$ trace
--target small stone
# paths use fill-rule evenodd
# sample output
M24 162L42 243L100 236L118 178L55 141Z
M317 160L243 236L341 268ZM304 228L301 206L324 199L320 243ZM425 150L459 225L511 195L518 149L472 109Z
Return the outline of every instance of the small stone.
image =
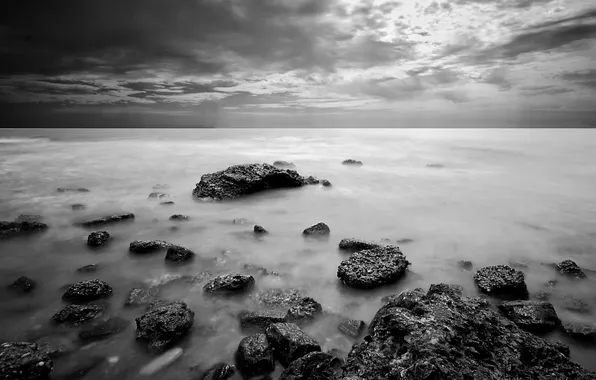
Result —
M528 299L528 292L523 273L505 265L497 265L482 268L474 275L474 279L479 289L486 294L504 298Z
M338 267L337 276L344 284L356 288L369 289L396 282L406 273L407 268L410 264L400 250L395 246L387 246L379 248L363 250L353 253L349 259L342 261Z
M365 322L360 320L344 319L338 326L338 330L342 333L352 338L358 338L363 332L366 326Z
M71 208L74 211L78 211L86 209L86 206L83 204L73 204L72 203Z
M250 297L263 306L270 308L280 308L289 307L294 305L298 303L304 296L300 290L296 289L287 289L273 288L271 289L263 290Z
M313 320L322 313L322 305L310 297L304 297L295 304L290 307L287 313L286 318L288 322L299 324L309 322Z
M97 232L93 232L88 236L87 241L88 246L97 247L104 245L110 238L110 234L106 231L95 231Z
M233 224L242 225L251 223L250 222L250 221L244 218L236 218L238 219L233 219Z
M325 179L323 179L322 181L321 179L321 184L325 187L330 187L332 186L331 182Z
M239 313L238 317L240 324L241 328L246 329L253 329L260 330L264 331L268 326L274 323L281 323L286 322L286 313L282 312L266 310L262 310L260 311L251 312L249 311L244 311Z
M9 287L10 290L21 293L28 293L35 289L36 285L35 281L32 280L27 277L23 276L21 276L12 283Z
M137 240L130 243L129 247L129 251L133 253L143 254L156 252L164 250L172 246L173 245L162 240L144 241Z
M320 183L320 180L313 176L309 176L305 178L305 182L309 185L316 185Z
M97 279L82 281L72 285L65 292L62 297L63 300L73 303L82 303L96 300L108 297L112 295L112 289L108 284L101 280Z
M136 339L147 342L150 350L154 352L162 352L167 349L170 345L177 342L189 332L194 323L194 312L188 308L186 304L182 302L175 302L154 309L135 319L137 328L136 335Z
M291 162L279 160L275 161L274 161L273 165L275 166L288 167L295 167L295 165Z
M149 194L148 199L161 199L169 196L167 193L159 192L153 192Z
M163 201L165 202L160 202L160 205L173 205L176 203L173 201Z
M98 264L90 264L85 266L84 266L77 269L77 273L78 272L88 273L97 271L99 269Z
M564 332L568 335L576 339L581 340L588 341L586 342L596 343L596 325L585 324L577 323L564 322L562 325Z
M567 310L579 313L590 313L593 309L591 305L585 301L581 299L572 296L566 295L561 300L561 307Z
M174 214L168 219L175 221L186 221L190 220L190 217L188 215L180 214Z
M118 317L113 317L104 321L93 322L87 327L82 330L79 334L79 338L84 341L91 342L105 339L111 336L119 333L124 331L130 326L130 322L122 318Z
M263 234L267 234L268 232L265 228L259 225L255 225L254 228L254 233L258 235Z
M473 263L470 261L465 260L461 260L457 263L459 267L465 270L471 270L473 267Z
M381 248L385 245L369 241L359 239L351 238L345 238L340 241L339 245L339 249L351 252L356 252L361 250Z
M167 251L165 258L166 261L178 263L182 263L191 260L195 257L195 253L192 251L186 248L178 246L171 246Z
M346 165L361 166L363 165L362 161L360 161L352 159L347 159L342 162L343 165Z
M341 377L342 360L328 353L318 352L311 352L294 361L283 371L278 380L339 380Z
M86 227L86 228L91 227L95 227L100 226L108 224L131 221L135 219L135 215L132 213L122 213L120 214L111 215L96 219L84 222L76 223L74 224L75 226Z
M533 332L545 332L553 330L561 323L552 304L548 302L540 301L510 301L499 304L499 309L510 319L517 325L526 330Z
M148 289L133 288L130 292L124 305L127 306L139 306L148 305L158 300L159 289L156 287L152 287Z
M325 223L321 222L318 223L307 228L303 231L303 235L308 236L314 236L329 235L330 233L330 229Z
M235 367L224 363L217 363L208 369L200 378L200 380L226 380L232 377L236 373Z
M57 188L57 192L90 192L90 190L85 188L76 188L78 189L70 188Z

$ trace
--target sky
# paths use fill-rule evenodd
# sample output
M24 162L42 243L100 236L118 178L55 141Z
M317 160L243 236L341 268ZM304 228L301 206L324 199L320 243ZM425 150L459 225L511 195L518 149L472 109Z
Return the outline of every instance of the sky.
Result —
M175 0L124 0L118 1L74 0L3 0L0 15L0 127L222 127L520 127L596 127L596 3L592 0Z

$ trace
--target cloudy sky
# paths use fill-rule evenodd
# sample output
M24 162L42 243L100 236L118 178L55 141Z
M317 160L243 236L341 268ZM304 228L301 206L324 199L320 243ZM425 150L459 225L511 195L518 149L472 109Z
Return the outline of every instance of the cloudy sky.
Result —
M596 126L596 2L590 0L132 0L3 0L0 15L0 122L2 127L34 126L185 127L337 127Z

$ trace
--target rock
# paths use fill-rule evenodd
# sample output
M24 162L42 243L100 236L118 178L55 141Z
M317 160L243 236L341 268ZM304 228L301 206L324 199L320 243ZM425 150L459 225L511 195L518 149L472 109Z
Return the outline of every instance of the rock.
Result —
M246 263L241 267L245 270L251 273L259 274L265 276L269 275L274 276L279 276L279 273L275 271L271 271L263 267L250 264Z
M245 164L243 165L234 165L222 171L203 175L193 192L193 195L198 198L210 198L218 200L232 199L237 197L251 194L270 189L285 188L297 188L305 185L305 179L295 171L288 169L284 170L268 164Z
M520 327L531 332L546 332L554 330L561 323L552 304L548 302L540 301L510 301L499 304L499 309L511 320Z
M149 376L154 374L159 371L168 366L181 357L183 353L183 349L178 347L169 350L165 352L158 357L153 360L141 369L139 373L142 376Z
M274 350L274 354L281 364L287 367L293 361L311 352L320 352L322 347L312 338L302 331L296 324L290 323L277 323L269 326L266 330L267 339Z
M279 380L341 380L341 360L334 356L328 353L318 352L311 352L294 361L284 370L280 376Z
M274 166L289 167L295 167L295 165L291 162L286 161L282 161L278 160L273 163Z
M87 240L87 244L90 246L94 247L98 247L106 243L110 238L110 234L106 231L95 231L97 232L93 232L88 236Z
M137 329L136 334L136 339L147 342L150 350L154 352L162 352L172 344L177 342L189 332L194 323L194 312L188 308L186 304L182 302L175 302L154 309L135 319Z
M428 291L426 295L429 296L433 294L447 294L455 296L457 295L460 296L463 294L463 287L459 285L454 285L441 283L439 284L431 284ZM423 289L419 288L417 290L423 292Z
M86 209L86 206L83 204L73 204L72 203L71 208L74 211L78 211Z
M571 311L579 313L590 313L592 310L592 306L585 301L581 299L571 296L567 295L563 296L560 303L562 308Z
M170 220L179 221L186 221L190 220L190 217L186 215L182 214L177 214L173 215L169 218Z
M101 315L104 309L104 306L99 304L88 304L84 305L69 305L53 315L52 319L59 324L65 324L68 326L77 327L92 319L96 318Z
M249 275L235 274L224 274L216 277L206 284L203 289L205 293L226 295L242 293L250 290L254 286L255 282L254 277Z
M465 260L461 260L457 263L460 268L470 271L473 267L473 263L470 261Z
M26 235L43 231L47 229L49 225L39 222L14 222L0 221L0 240L12 238L18 236Z
M510 266L514 268L525 269L529 268L528 264L522 262L510 261L508 262L509 266Z
M174 245L161 240L145 241L136 240L130 243L129 250L130 252L139 254L152 253L164 250L169 248Z
M130 326L130 322L120 317L113 317L103 321L92 322L79 333L79 338L84 341L88 342L102 340L124 331Z
M130 292L124 305L127 306L139 306L148 305L158 300L159 289L156 287L152 287L148 289L133 288Z
M330 187L332 186L331 182L325 179L323 179L322 181L321 179L321 184L325 187Z
M443 168L446 166L442 164L427 164L426 167L433 168Z
M30 222L28 223L36 222L40 222L42 219L43 218L39 215L34 215L20 214L14 221L15 223Z
M403 276L407 268L410 264L398 248L394 246L388 246L379 248L363 250L353 253L349 259L342 261L338 268L337 277L345 284L352 287L357 288L369 289L396 282L399 278Z
M63 295L62 299L68 302L75 303L84 303L108 297L112 295L112 288L106 283L98 279L93 279L79 282L70 286Z
M383 306L376 314L368 329L369 334L362 343L354 345L347 359L343 374L344 378L354 376L369 380L400 379L528 379L596 379L596 375L571 362L565 354L564 345L545 340L523 330L491 309L489 302L478 297L462 297L451 292L427 294L409 290L402 293L396 301Z
M254 233L258 235L263 234L268 234L268 231L263 227L259 225L255 225L253 231L254 229Z
M163 201L165 202L160 202L160 205L175 205L175 202L171 201Z
M542 291L538 291L532 295L532 299L533 298L540 301L547 301L550 299L551 295L551 293L550 292Z
M257 335L247 336L240 341L236 355L236 362L238 368L245 378L256 376L260 376L269 374L273 372L275 368L275 360L267 339L266 334L255 334Z
M200 380L227 380L235 374L235 370L234 366L231 366L224 363L217 363L207 370L200 378Z
M303 235L308 236L314 236L329 235L330 233L330 229L325 223L321 222L318 223L307 228L303 231Z
M178 246L171 246L167 251L165 258L166 261L178 263L182 263L191 260L195 257L195 253L192 251L186 248Z
M76 188L78 189L70 188L57 188L57 192L90 192L90 190L85 188Z
M287 321L301 325L300 324L312 321L322 313L322 305L310 297L304 297L295 304L290 307L286 315Z
M593 325L577 323L564 322L562 325L563 331L568 335L576 339L581 340L592 343L596 343L596 325Z
M400 244L408 244L414 242L414 240L412 239L406 238L401 239L397 240L397 243Z
M26 342L16 342L12 343L4 343L0 345L0 379L29 380L47 379L53 368L53 363L47 352L43 351L38 345Z
M366 326L365 322L360 320L344 319L338 326L338 330L345 335L352 338L356 338L360 337L364 330Z
M10 290L21 293L28 293L35 289L36 285L36 283L32 280L24 276L21 276L12 283L9 287Z
M563 262L556 264L556 268L559 273L567 277L581 279L586 278L586 275L576 263L570 260L564 260Z
M340 241L339 245L339 249L352 252L369 249L376 249L381 248L385 245L359 239L349 238L345 238Z
M251 297L258 303L266 307L271 308L280 308L289 307L296 304L304 297L301 291L297 289L286 289L274 288L261 291L257 293Z
M264 330L270 325L274 323L282 323L286 322L286 313L282 312L267 310L254 311L254 312L244 310L238 314L238 318L242 329L247 329Z
M497 297L509 299L528 299L528 292L523 273L505 265L497 265L485 267L479 270L474 276L475 283L482 292Z
M99 269L98 264L88 264L90 265L86 265L77 269L77 272L81 272L88 273L95 272Z
M59 337L55 337L45 336L33 342L45 353L52 359L54 359L72 351L73 349L72 344L68 345L62 342Z
M363 164L362 162L357 160L351 159L347 159L343 161L342 164L345 165L362 166Z
M236 218L238 219L233 219L233 224L241 225L248 224L251 222L247 219L243 218Z
M148 199L161 199L165 197L169 197L169 194L161 192L153 192L149 194Z
M320 183L320 180L313 176L309 176L305 178L305 180L306 184L311 185L316 185Z
M86 227L94 227L102 225L134 220L135 216L133 213L121 213L123 214L118 214L107 216L100 218L84 222L79 223L75 223L75 226Z

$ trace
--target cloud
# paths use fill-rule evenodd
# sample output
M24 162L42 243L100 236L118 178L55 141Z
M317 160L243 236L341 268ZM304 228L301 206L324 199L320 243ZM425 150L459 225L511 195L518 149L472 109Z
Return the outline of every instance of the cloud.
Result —
M514 8L527 8L531 7L536 4L543 4L551 2L555 0L456 0L455 3L460 4L475 4L492 5L496 7L501 9Z
M581 71L564 73L560 77L567 81L573 82L582 86L590 88L596 90L596 69L585 70Z
M508 70L506 67L498 67L489 70L485 72L483 78L479 81L482 83L492 84L497 86L501 91L506 91L511 89L513 85L511 81L507 78L507 74Z

